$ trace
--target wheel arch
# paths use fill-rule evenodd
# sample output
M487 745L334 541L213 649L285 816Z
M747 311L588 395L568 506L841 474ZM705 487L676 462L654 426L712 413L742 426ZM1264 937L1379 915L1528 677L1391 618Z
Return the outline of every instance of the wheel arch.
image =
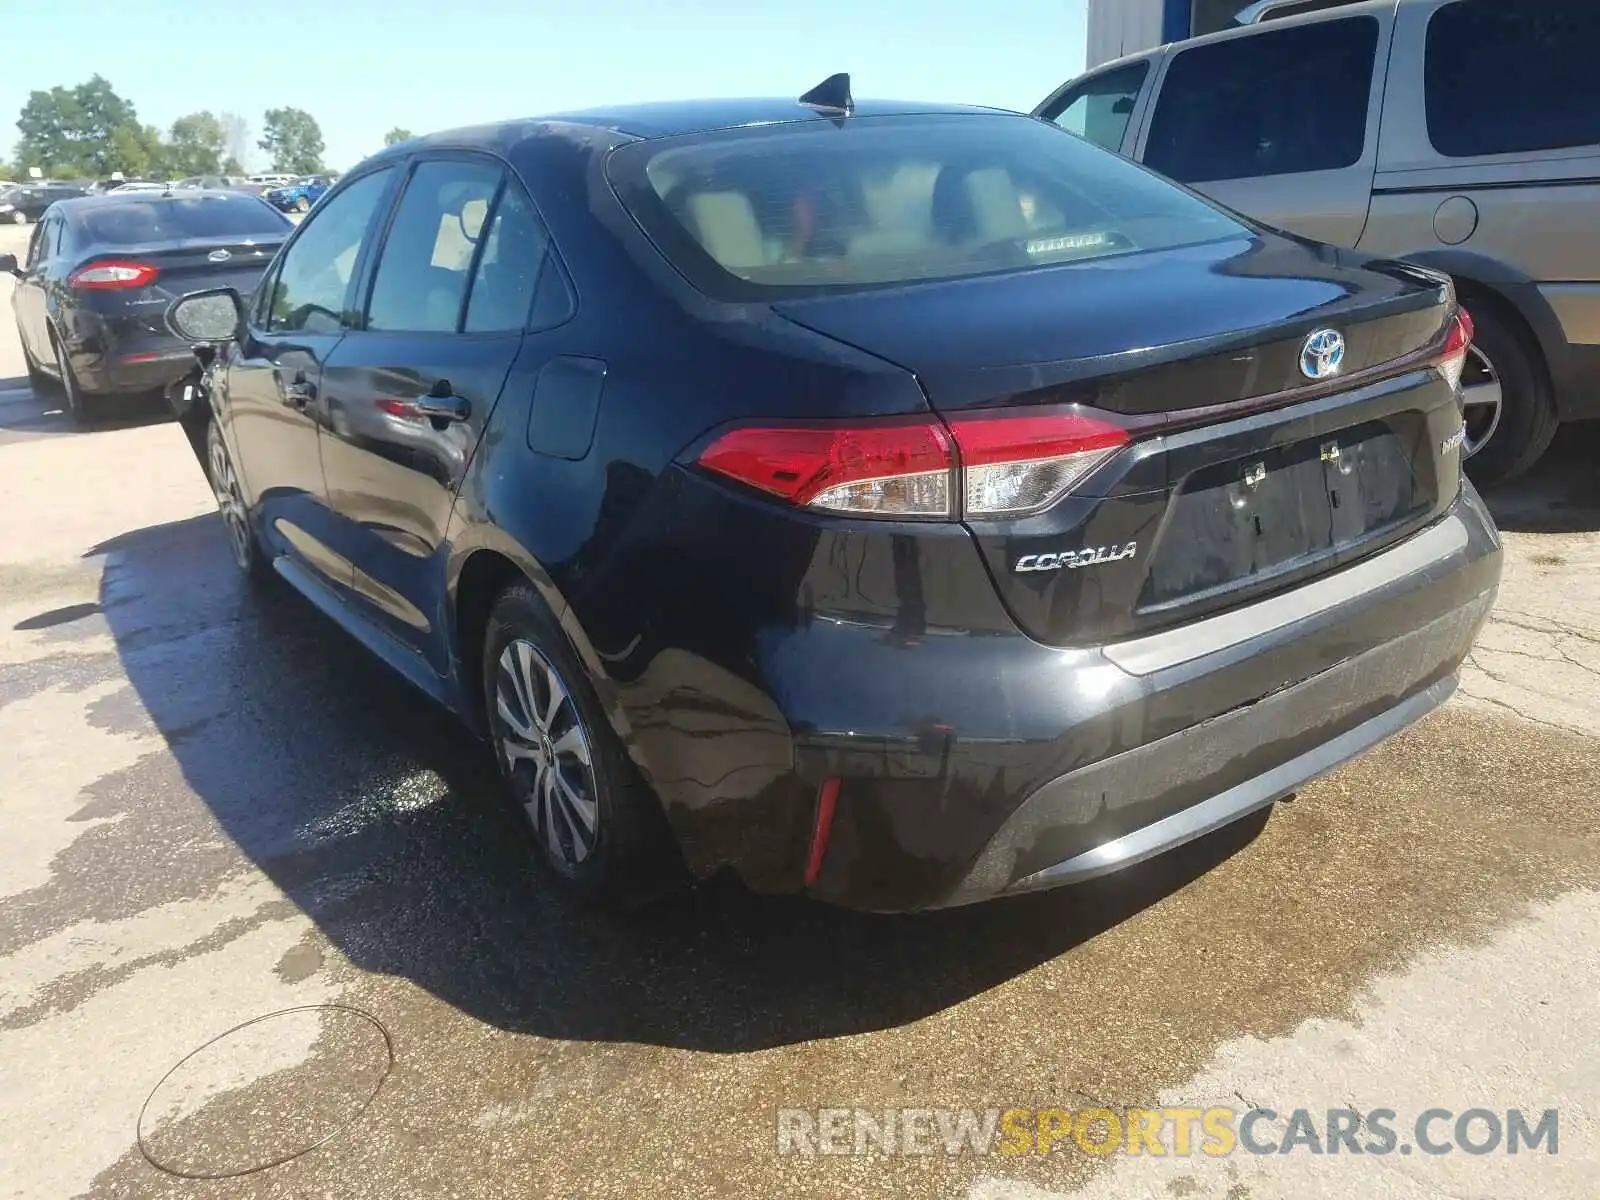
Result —
M567 600L536 558L505 531L488 524L475 524L465 536L451 543L446 589L449 608L447 628L462 717L478 733L487 728L483 706L482 647L490 611L499 595L516 583L527 583L550 609L577 654L612 727L631 756L641 767L645 766L630 724L608 670Z
M1474 303L1492 306L1496 312L1524 341L1533 355L1535 367L1542 373L1547 386L1555 388L1554 366L1565 343L1560 320L1539 291L1535 280L1500 261L1472 251L1449 247L1435 247L1393 257L1445 272L1455 281L1458 294L1470 311Z

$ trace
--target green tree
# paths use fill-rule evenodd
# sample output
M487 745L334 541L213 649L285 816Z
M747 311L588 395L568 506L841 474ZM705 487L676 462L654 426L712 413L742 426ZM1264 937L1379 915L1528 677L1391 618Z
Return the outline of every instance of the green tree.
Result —
M273 171L301 174L319 173L322 169L323 139L317 122L308 112L292 107L270 109L265 113L263 135L257 145L271 157Z
M127 179L147 178L164 172L167 149L162 143L160 131L154 127L129 124L116 127L111 131L105 162L109 172L121 171Z
M108 81L98 74L71 88L56 86L47 91L33 90L16 123L21 136L16 150L23 165L35 165L57 174L72 168L90 175L105 175L119 168L118 157L147 140L133 104L119 96Z
M246 173L245 169L239 159L230 154L224 161L222 165L222 173L231 176L238 176Z
M209 111L201 111L178 118L171 127L167 150L169 170L177 176L217 174L225 151L227 134L220 120Z
M387 148L411 139L414 135L410 130L402 127L395 127L384 135L384 144Z

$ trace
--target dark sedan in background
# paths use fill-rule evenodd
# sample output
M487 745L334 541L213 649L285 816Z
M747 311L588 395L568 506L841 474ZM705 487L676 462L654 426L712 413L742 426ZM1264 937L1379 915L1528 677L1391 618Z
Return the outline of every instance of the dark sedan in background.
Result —
M732 866L753 886L886 911L951 905L1083 879L1149 857L1269 804L1442 704L1496 594L1501 554L1494 525L1461 471L1460 379L1472 331L1447 276L1283 236L1235 216L1079 138L1015 113L851 101L838 77L802 99L626 107L427 136L369 158L310 211L251 301L215 290L180 299L169 319L206 348L207 468L241 570L288 581L406 678L486 733L543 861L580 894L633 900L687 863L698 874Z
M23 224L40 219L46 210L58 200L78 197L88 194L89 184L50 181L41 183L13 185L0 190L0 222Z
M63 200L52 205L35 231L22 264L12 255L0 256L0 268L17 276L13 304L30 380L61 387L73 419L82 421L106 398L155 391L185 376L193 362L188 345L175 337L163 319L168 304L185 292L224 284L248 293L293 228L289 221L257 198L235 193L188 191L180 193L130 193Z

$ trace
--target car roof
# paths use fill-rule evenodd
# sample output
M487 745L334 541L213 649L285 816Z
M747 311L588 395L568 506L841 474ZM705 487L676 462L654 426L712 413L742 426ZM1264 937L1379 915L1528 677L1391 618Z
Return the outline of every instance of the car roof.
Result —
M368 161L382 160L425 146L506 149L534 134L555 127L566 126L605 131L637 139L672 137L726 128L779 123L839 120L837 112L816 109L793 98L745 98L668 101L632 104L562 112L428 134L375 153ZM1018 115L1002 109L981 106L877 100L857 100L853 117L940 114Z

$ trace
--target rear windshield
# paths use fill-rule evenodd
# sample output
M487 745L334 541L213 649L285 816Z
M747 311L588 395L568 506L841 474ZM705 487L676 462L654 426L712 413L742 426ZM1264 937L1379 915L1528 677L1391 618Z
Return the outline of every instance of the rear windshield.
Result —
M727 299L771 299L1035 268L1132 252L1174 248L1245 233L1244 227L1219 210L1122 159L1044 122L1004 113L809 120L641 142L621 148L611 159L610 176L624 202L668 258L704 292Z
M130 246L182 240L218 238L283 240L289 229L288 220L254 197L240 195L179 197L144 200L131 197L79 213L90 242L112 246Z

